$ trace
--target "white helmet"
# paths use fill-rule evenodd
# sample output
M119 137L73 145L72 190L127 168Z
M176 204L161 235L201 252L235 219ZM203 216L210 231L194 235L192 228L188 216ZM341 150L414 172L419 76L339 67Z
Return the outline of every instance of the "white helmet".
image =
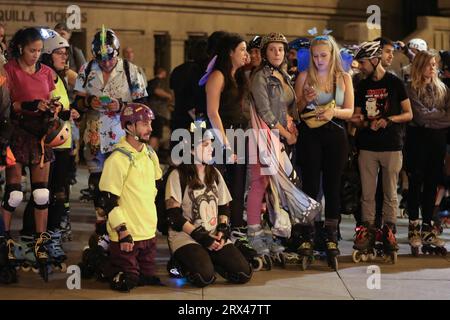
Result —
M408 43L408 48L413 49L415 49L419 51L426 51L428 48L427 44L423 39L417 38L413 38L415 39L411 39Z
M43 53L46 54L52 54L53 51L60 48L67 48L70 46L67 40L61 36L56 32L54 30L48 29L46 31L48 36L44 38L44 42Z

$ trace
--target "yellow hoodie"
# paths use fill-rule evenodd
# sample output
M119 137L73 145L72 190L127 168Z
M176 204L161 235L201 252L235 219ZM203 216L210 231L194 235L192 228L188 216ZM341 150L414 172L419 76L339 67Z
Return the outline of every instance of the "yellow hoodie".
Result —
M143 147L142 151L139 152L135 149L122 137L115 147L120 149L126 153L115 151L106 159L99 186L101 191L109 192L119 197L118 205L109 213L107 227L111 241L118 241L118 235L115 229L122 224L126 224L128 230L135 241L139 241L151 239L155 236L157 221L157 215L155 203L155 199L157 192L155 181L162 177L162 173L156 153L147 146Z

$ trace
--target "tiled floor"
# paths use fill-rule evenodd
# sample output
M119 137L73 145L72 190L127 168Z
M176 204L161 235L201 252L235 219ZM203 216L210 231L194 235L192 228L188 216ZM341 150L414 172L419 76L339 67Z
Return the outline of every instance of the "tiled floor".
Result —
M36 273L19 271L19 282L11 286L0 285L0 299L153 299L194 300L213 299L254 299L258 300L271 299L341 299L450 299L450 253L447 257L435 256L421 256L417 258L412 257L407 242L407 220L399 220L399 231L398 236L400 247L398 263L394 265L385 263L380 260L370 263L355 264L351 261L353 229L354 223L352 218L344 217L341 227L343 238L340 245L342 255L339 260L339 272L333 272L324 261L316 261L306 272L293 268L285 269L275 268L271 271L256 272L250 282L244 285L231 285L219 277L217 283L204 289L197 289L182 281L169 278L165 268L168 255L168 249L164 237L159 237L157 265L159 275L166 286L162 287L140 287L127 294L118 293L110 290L107 284L89 280L81 280L81 289L68 290L66 281L70 275L63 273L54 273L50 275L50 281L46 284ZM68 255L68 264L75 264L80 261L82 248L87 244L88 237L92 231L95 218L91 204L81 203L76 199L79 195L79 190L87 184L87 172L82 168L79 173L79 183L73 189L72 215L74 236L74 241L65 243L64 247ZM370 265L379 265L380 281L369 281L375 277L369 269ZM18 231L21 227L20 209L12 228ZM450 243L450 229L446 229L443 237ZM368 284L380 284L379 289L368 289ZM450 251L450 244L446 247Z

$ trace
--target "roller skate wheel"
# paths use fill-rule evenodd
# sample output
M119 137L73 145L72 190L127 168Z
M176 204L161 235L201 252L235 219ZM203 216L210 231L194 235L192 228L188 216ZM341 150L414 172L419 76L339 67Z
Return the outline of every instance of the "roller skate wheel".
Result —
M279 255L280 259L280 263L281 267L285 268L286 264L286 259L283 253L280 253Z
M361 255L359 251L358 250L354 250L356 251L353 251L352 255L352 259L354 263L359 263L361 260Z
M375 260L377 256L376 251L372 251L374 252L368 254L368 258L370 261L374 261Z
M39 268L33 267L31 268L34 273L39 273L40 269L39 271Z
M27 265L23 265L22 267L21 265L21 270L25 272L29 272L32 268L32 267Z
M411 252L414 257L418 257L419 255L419 247L411 247Z
M338 271L338 261L337 257L331 257L329 261L329 265L334 271Z
M369 258L368 254L362 254L361 256L361 260L362 262L366 262L370 259Z
M261 257L257 257L253 258L251 263L254 271L260 271L263 267L263 261Z
M300 269L303 271L307 270L310 260L307 256L302 256L304 257L301 257Z
M272 261L269 255L264 255L263 258L263 266L265 270L270 271L272 268Z
M67 270L67 265L64 263L60 263L58 264L54 264L53 269L59 272L65 273ZM50 269L52 269L51 267ZM50 270L49 271L50 273Z
M395 252L392 252L390 256L392 264L396 264L397 262L397 260L398 256L397 251L393 251Z
M63 273L66 273L67 269L67 267L66 263L61 263L59 267L59 271Z

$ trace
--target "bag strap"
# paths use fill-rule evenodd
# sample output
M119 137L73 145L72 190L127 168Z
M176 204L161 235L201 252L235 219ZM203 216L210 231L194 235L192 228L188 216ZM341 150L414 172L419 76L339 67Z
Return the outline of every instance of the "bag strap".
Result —
M93 62L96 61L93 59L91 60L90 60L84 71L85 78L83 83L82 88L86 88L87 83L88 79L88 77L92 69Z
M130 72L130 64L128 60L124 59L123 61L124 67L124 69L128 85L130 92L131 95L132 93L132 86Z

